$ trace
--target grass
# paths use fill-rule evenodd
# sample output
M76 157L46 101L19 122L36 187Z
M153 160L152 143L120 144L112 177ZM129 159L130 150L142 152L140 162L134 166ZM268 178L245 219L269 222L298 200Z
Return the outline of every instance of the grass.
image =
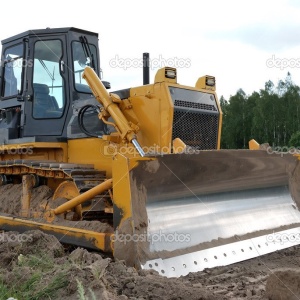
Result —
M59 289L68 287L70 271L74 265L69 260L65 260L62 264L55 261L55 259L42 253L39 253L35 255L19 255L18 259L11 265L11 272L9 273L2 269L0 269L0 300L6 300L10 298L21 300L31 300L58 299ZM93 291L89 288L85 288L83 284L77 279L77 299L82 300L96 300L96 297ZM95 267L91 269L93 276L96 280L100 280L104 273L104 270ZM4 277L9 275L8 279Z
M19 255L18 260L18 265L20 266L32 268L37 268L40 270L45 272L53 269L54 261L55 260L48 256L47 256L44 254L40 254L36 255L32 255L24 256Z
M31 255L27 256L21 256L17 265L14 266L12 271L14 275L12 282L5 282L4 278L0 276L0 299L2 300L12 297L16 299L29 300L56 299L57 291L61 288L65 287L68 283L66 270L60 266L55 266L53 259L45 256L38 256ZM23 274L25 269L25 275ZM4 272L0 272L0 273L4 274Z
M31 275L26 281L19 285L15 285L9 286L3 283L3 280L0 281L0 290L1 300L8 299L10 296L17 299L28 300L55 299L57 291L62 287L66 286L67 282L65 274L59 273L52 278L48 284L44 285L43 279L42 281L43 274L40 272Z
M76 278L77 284L77 290L78 296L79 298L77 299L82 300L96 300L96 297L92 290L89 288L88 290L91 297L90 299L86 294L83 286L81 282L77 279Z

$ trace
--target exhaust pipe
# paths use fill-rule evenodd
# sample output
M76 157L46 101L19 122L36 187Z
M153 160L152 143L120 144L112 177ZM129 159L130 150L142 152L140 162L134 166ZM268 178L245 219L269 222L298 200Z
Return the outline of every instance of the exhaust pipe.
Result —
M149 58L149 53L143 53L143 85L146 85L150 83L150 79L149 81L150 75Z

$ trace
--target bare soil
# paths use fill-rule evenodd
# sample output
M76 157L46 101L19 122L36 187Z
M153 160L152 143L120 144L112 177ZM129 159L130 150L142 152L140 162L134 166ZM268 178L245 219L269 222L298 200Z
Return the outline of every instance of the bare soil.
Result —
M300 245L282 251L232 265L205 270L201 272L193 273L181 278L163 278L154 271L137 270L131 267L127 267L122 261L115 261L111 258L103 256L99 253L89 252L84 249L78 248L71 252L66 251L55 237L46 234L36 230L19 234L15 232L0 233L0 277L3 284L17 289L22 282L42 270L43 275L39 283L40 287L47 287L54 278L63 276L64 285L56 290L54 295L37 298L41 299L79 299L78 288L78 281L82 284L87 299L93 299L92 294L98 299L184 299L192 300L197 299L289 299L300 299ZM29 264L33 257L35 258L35 264ZM50 262L46 269L45 262Z
M0 187L1 203L1 212L9 215L16 216L21 216L21 206L22 184L8 184ZM45 207L51 207L52 209L67 201L68 200L61 198L54 201L52 198L53 192L47 185L42 185L32 190L32 193L30 207L31 213L36 212L43 214L45 211ZM62 226L66 226L79 228L89 230L100 232L113 232L113 228L106 223L102 223L98 221L87 221L75 222L66 220L62 218L57 218L54 222ZM36 219L36 221L45 221L42 219Z
M79 299L79 290L81 285L86 300L91 299L150 299L183 299L191 300L198 299L260 299L265 300L269 299L278 300L300 299L300 246L295 246L291 248L257 258L227 266L209 269L178 278L164 278L154 271L137 270L126 266L123 261L116 261L110 257L78 248L72 251L64 248L54 236L48 235L37 230L33 230L20 234L16 232L0 232L0 283L16 292L11 297L17 295L16 299L68 299ZM1 209L5 214L20 213L20 196L21 185L7 185L0 188L1 198ZM35 209L43 211L41 204L51 201L52 193L49 188L43 186L35 189L32 196L32 202ZM34 278L37 274L41 274L37 286L31 285L32 293L40 296L25 296L17 294L24 282ZM111 230L98 222L86 223L90 225L84 224L84 228L101 231ZM44 293L39 292L51 287L56 279L57 287L54 292ZM0 300L9 298L3 298L0 293Z

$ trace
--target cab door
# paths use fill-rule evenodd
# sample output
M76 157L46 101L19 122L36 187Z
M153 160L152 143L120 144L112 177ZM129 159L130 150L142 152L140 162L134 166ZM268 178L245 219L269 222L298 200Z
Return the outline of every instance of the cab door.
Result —
M69 102L68 79L66 43L66 36L51 36L45 37L33 38L30 43L30 59L27 66L28 74L28 86L23 98L25 101L25 115L23 137L35 136L62 136L65 124Z

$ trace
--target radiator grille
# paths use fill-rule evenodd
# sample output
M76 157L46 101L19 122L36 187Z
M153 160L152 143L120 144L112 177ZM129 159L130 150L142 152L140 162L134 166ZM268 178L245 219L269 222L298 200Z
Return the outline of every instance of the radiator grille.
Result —
M192 112L180 111L175 108L173 124L173 130L172 135L173 139L179 138L186 144L198 150L202 150L217 149L218 123L218 115L209 114Z
M200 109L204 110L213 111L217 111L217 110L214 105L210 105L202 103L193 102L180 100L175 100L174 103L175 106L190 108Z

